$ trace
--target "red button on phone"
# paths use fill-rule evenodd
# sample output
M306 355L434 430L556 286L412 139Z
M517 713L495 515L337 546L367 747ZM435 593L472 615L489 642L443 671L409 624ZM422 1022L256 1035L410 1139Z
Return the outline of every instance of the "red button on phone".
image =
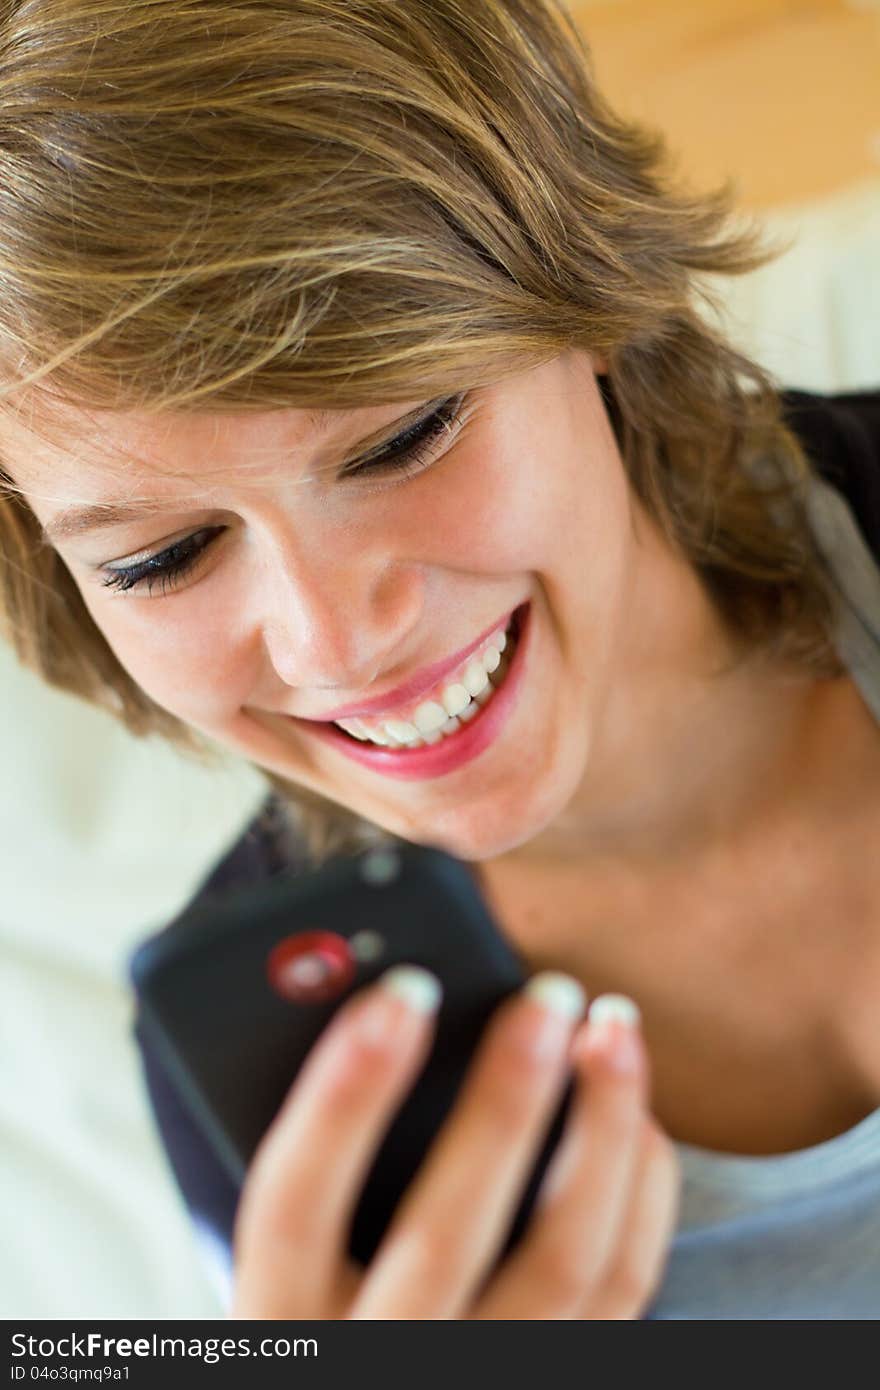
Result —
M267 960L267 975L272 988L283 998L296 1002L323 1002L337 997L349 987L355 975L355 961L349 943L345 938L329 932L316 931L302 933L286 938L273 949Z

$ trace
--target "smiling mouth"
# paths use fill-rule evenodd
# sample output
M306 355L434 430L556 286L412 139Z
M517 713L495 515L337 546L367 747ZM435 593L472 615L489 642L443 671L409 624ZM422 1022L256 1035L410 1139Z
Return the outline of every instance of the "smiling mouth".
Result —
M352 742L403 753L435 745L452 737L481 713L504 683L516 648L524 605L515 610L505 630L499 629L455 671L426 698L410 709L406 718L350 718L332 722L332 726Z

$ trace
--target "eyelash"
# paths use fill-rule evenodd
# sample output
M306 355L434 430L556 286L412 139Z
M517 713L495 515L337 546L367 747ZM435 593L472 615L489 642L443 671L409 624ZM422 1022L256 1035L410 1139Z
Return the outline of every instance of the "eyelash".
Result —
M426 468L437 443L445 435L449 435L461 422L461 411L467 397L462 394L444 402L426 417L397 436L372 457L368 456L358 465L344 469L341 476L348 478L370 473L397 473L404 477L414 476ZM125 592L144 587L151 595L157 582L161 582L163 594L176 586L194 568L216 535L224 531L224 527L203 528L153 556L133 566L107 570L102 586Z

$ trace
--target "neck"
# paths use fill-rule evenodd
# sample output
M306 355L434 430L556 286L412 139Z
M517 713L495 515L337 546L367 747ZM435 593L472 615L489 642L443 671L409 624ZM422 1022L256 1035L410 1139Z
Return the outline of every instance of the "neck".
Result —
M802 794L827 694L833 685L806 671L742 651L688 562L674 554L644 513L639 513L639 544L620 625L620 639L597 710L593 711L594 731L582 782L562 815L530 842L500 859L547 863L618 861L639 866L683 860L773 818Z

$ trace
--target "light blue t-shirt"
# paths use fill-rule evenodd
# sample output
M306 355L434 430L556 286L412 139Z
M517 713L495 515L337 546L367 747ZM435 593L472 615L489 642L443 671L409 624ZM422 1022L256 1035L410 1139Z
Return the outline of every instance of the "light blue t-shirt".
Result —
M850 1130L829 1141L804 1150L766 1157L728 1155L677 1143L683 1179L680 1219L660 1290L645 1316L651 1319L700 1320L814 1319L871 1320L880 1318L880 1108ZM836 646L868 706L880 724L880 573L843 496L818 478L813 481L809 502L812 530L837 584Z

